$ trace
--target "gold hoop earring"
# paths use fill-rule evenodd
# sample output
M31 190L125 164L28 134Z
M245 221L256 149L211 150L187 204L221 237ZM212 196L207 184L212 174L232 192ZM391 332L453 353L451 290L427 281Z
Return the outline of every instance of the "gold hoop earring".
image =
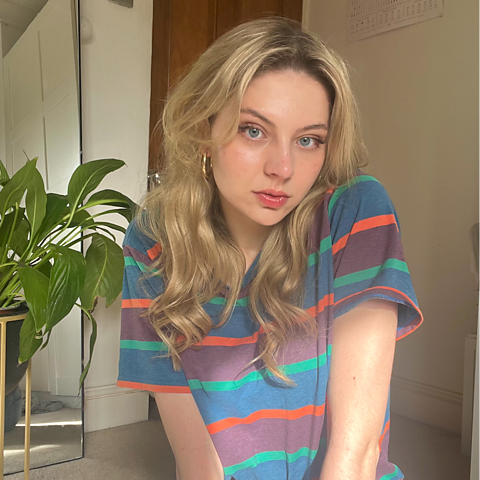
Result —
M205 154L203 154L202 161L202 168L205 179L206 178L208 177L207 168L206 163L207 165L207 158L209 159L209 171L211 170L212 166L212 164L211 157L206 157L208 156Z

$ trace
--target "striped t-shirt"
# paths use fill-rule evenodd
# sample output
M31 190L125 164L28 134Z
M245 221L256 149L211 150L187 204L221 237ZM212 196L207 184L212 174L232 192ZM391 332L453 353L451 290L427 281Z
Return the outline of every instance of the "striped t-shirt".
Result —
M243 371L244 366L257 355L256 343L263 330L252 319L248 310L248 286L255 273L258 256L245 275L241 292L229 321L219 329L212 329L198 350L188 349L181 354L183 370L175 372L170 358L153 358L164 346L146 317L139 316L163 290L162 278L156 276L138 286L137 281L162 251L160 245L140 233L134 221L128 227L123 246L125 259L118 386L155 392L171 392L192 394L215 446L224 469L225 479L248 480L313 480L319 478L327 444L327 416L329 412L326 394L332 355L332 321L363 301L374 298L385 299L398 303L398 321L396 341L418 329L423 320L404 258L397 215L393 205L383 186L373 177L358 170L356 177L348 184L328 191L318 206L312 227L304 308L317 318L319 335L310 342L291 340L276 358L283 371L298 385L291 388L254 364ZM390 390L379 444L380 453L375 480L395 480L405 478L400 468L387 460L390 431ZM214 324L218 323L225 298L221 295L202 305Z

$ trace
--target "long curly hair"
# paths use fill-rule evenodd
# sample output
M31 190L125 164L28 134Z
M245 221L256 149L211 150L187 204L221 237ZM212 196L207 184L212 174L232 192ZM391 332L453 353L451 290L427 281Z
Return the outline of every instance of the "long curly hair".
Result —
M164 168L160 174L160 186L144 195L136 221L141 232L160 243L161 253L150 275L161 275L165 288L151 303L146 314L172 358L175 371L181 370L181 353L188 348L199 348L204 337L214 328L221 328L229 319L239 295L246 265L245 256L231 236L220 205L219 194L211 171L205 179L202 168L200 149L228 143L237 134L243 95L253 79L267 72L291 70L307 74L318 81L327 91L330 105L330 117L325 160L319 175L307 195L291 212L272 228L262 248L249 289L249 309L252 320L262 326L265 334L259 337L259 355L246 366L259 361L275 376L290 385L296 384L284 374L275 357L279 350L294 333L299 338L317 333L316 319L303 309L310 232L315 213L327 190L349 182L355 175L357 169L367 165L367 153L361 137L357 107L352 91L347 65L338 55L297 22L279 17L267 17L241 24L215 41L188 70L168 96L158 128L162 128ZM213 141L210 133L217 114L228 103L234 107L231 123L221 137ZM230 287L218 324L214 324L202 305L226 290L225 278Z

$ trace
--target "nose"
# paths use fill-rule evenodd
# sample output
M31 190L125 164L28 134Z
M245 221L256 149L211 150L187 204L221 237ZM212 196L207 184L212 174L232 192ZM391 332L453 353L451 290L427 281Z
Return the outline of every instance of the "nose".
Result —
M265 152L267 156L264 166L265 173L269 176L274 176L284 180L292 177L294 172L294 161L290 146L287 142L279 142L275 144L272 144L270 149Z

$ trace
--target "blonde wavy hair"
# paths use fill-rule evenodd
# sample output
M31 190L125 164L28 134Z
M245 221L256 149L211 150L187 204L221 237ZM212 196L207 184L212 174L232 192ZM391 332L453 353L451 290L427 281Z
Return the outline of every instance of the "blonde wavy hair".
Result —
M159 126L163 134L163 169L159 186L145 195L136 219L141 231L161 245L161 253L150 275L161 275L165 288L152 302L146 314L171 356L175 372L181 369L181 353L188 348L195 348L212 329L222 327L231 315L239 294L246 267L245 256L231 236L221 209L218 191L211 170L206 179L202 170L202 149L228 143L237 135L242 98L251 81L266 72L291 70L308 74L327 90L330 104L330 125L326 145L326 157L320 173L307 195L286 217L273 227L262 248L248 294L251 318L263 328L265 335L259 336L258 355L246 367L260 360L273 375L290 385L296 385L277 363L276 354L289 338L303 338L317 333L316 319L303 310L310 233L315 212L328 189L347 183L355 176L357 169L367 165L366 150L360 134L357 106L352 92L347 65L338 55L297 22L279 17L268 17L244 23L224 34L203 53L168 96ZM225 291L227 278L230 289L218 325L214 324L201 305ZM215 144L210 134L216 114L229 103L235 112L227 129Z

